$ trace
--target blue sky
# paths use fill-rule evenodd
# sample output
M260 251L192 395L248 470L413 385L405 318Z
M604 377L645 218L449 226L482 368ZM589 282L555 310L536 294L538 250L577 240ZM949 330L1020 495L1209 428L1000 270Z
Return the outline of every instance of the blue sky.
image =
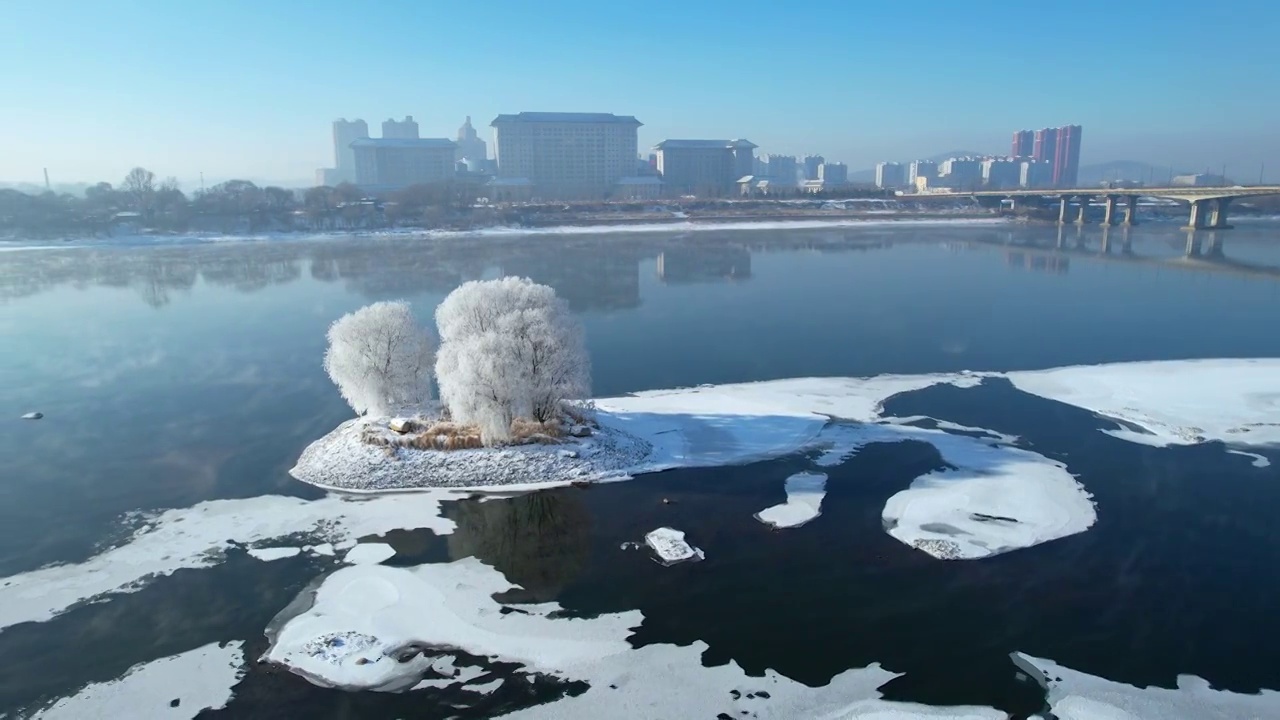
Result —
M1188 169L1214 168L1255 181L1264 161L1270 178L1280 179L1280 134L1274 130L1280 105L1279 3L1125 2L819 2L664 0L646 3L554 1L419 2L151 1L46 1L6 4L0 35L0 88L6 101L0 117L0 181L37 180L46 166L56 182L120 178L139 163L165 177L309 182L316 168L333 163L329 122L338 117L363 117L374 129L387 117L415 116L425 136L452 136L468 113L487 140L494 114L527 110L615 112L640 118L642 148L668 137L747 137L767 152L822 154L857 168L957 149L1004 152L1012 129L1076 123L1084 125L1083 162L1131 159Z

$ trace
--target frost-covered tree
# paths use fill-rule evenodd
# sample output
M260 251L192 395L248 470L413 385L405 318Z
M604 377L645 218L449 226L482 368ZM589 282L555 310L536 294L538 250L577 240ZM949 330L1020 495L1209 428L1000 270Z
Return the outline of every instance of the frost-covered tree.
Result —
M435 366L442 399L456 421L478 425L486 444L509 440L512 420L526 418L544 422L559 418L563 400L588 397L590 390L590 367L582 327L552 288L525 279L508 277L499 280L467 282L451 293L437 309L436 318L442 345Z
M358 414L387 415L419 407L430 398L430 380L434 357L432 340L426 331L418 325L406 301L375 303L343 316L332 324L328 332L328 347L324 359L324 368L339 389L342 396Z

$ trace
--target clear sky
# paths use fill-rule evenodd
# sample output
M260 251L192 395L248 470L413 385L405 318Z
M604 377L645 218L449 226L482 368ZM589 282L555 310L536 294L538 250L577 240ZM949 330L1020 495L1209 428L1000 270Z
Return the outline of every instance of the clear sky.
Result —
M1007 152L1011 130L1076 123L1084 125L1082 163L1129 159L1195 170L1228 168L1228 174L1254 182L1264 162L1269 179L1280 180L1280 51L1280 3L1268 0L1126 2L1074 0L1051 3L997 0L888 2L766 0L655 2L488 0L483 2L278 0L46 0L4 3L0 35L0 139L0 181L37 181L46 166L55 182L118 180L135 164L164 176L308 183L317 167L333 165L330 122L339 117L366 119L375 135L382 120L412 114L426 137L453 137L466 114L490 140L489 121L498 113L532 110L611 112L638 116L642 149L668 137L746 137L768 152L823 155L858 168L952 150Z

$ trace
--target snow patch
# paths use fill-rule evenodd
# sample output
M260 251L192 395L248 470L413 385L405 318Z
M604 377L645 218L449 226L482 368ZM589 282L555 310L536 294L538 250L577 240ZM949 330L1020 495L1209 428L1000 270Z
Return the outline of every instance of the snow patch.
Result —
M822 473L801 472L791 476L785 482L786 502L766 509L755 515L756 519L775 527L798 527L819 516L821 503L825 495L826 475Z
M357 537L382 534L391 530L425 528L440 534L451 532L454 524L440 515L439 501L450 495L439 492L400 496L388 496L357 499L335 495L312 501L282 496L264 496L248 499L208 501L189 508L165 511L155 516L124 544L80 563L52 566L0 579L0 629L22 622L48 620L77 603L107 593L127 592L139 589L146 580L185 568L209 567L220 563L232 544L246 545L302 533L316 533L335 543L354 542Z
M395 556L396 552L393 547L385 543L360 543L346 553L343 561L350 564L378 564Z
M128 718L136 720L195 718L203 709L222 709L233 696L232 689L244 674L244 661L241 641L236 641L222 645L214 643L179 654L135 665L118 679L103 683L90 684L72 696L59 700L47 709L33 715L38 720L84 720L88 718Z
M702 550L692 546L686 541L684 532L668 527L661 527L648 533L645 538L645 542L657 555L658 562L667 566L688 561L699 561L706 558Z
M1190 720L1235 720L1243 718L1280 718L1280 692L1265 690L1253 696L1212 689L1206 680L1190 675L1178 675L1176 689L1152 687L1140 688L1081 673L1048 660L1013 652L1012 661L1048 690L1048 703L1057 720L1164 720L1169 717Z
M1209 359L1065 367L1050 370L1006 373L998 376L1006 377L1021 391L1079 407L1146 430L1147 435L1127 430L1108 431L1113 435L1129 441L1161 446L1194 444L1214 440L1233 446L1280 445L1280 359Z

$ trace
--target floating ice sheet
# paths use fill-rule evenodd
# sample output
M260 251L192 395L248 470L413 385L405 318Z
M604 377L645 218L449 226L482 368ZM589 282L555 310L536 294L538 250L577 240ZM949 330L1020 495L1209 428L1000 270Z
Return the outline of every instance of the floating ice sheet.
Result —
M1254 695L1240 694L1212 689L1207 681L1192 675L1178 675L1176 689L1152 687L1140 688L1081 673L1048 660L1013 652L1012 661L1047 689L1050 708L1058 720L1164 720L1175 718L1182 720L1260 720L1280 717L1280 692L1266 690Z
M34 715L37 720L81 720L127 718L131 720L177 720L196 717L202 710L223 708L232 697L232 690L243 674L244 660L240 641L223 645L214 643L186 652L136 665L116 680L88 685L72 696L59 700L47 709Z
M655 553L659 562L665 565L671 565L683 562L701 560L705 558L703 551L690 545L685 539L685 533L668 527L662 527L649 532L645 538L645 542Z
M755 517L762 522L779 528L800 526L819 516L822 501L825 495L826 475L822 473L801 472L789 477L785 480L786 503L772 506L756 514Z

